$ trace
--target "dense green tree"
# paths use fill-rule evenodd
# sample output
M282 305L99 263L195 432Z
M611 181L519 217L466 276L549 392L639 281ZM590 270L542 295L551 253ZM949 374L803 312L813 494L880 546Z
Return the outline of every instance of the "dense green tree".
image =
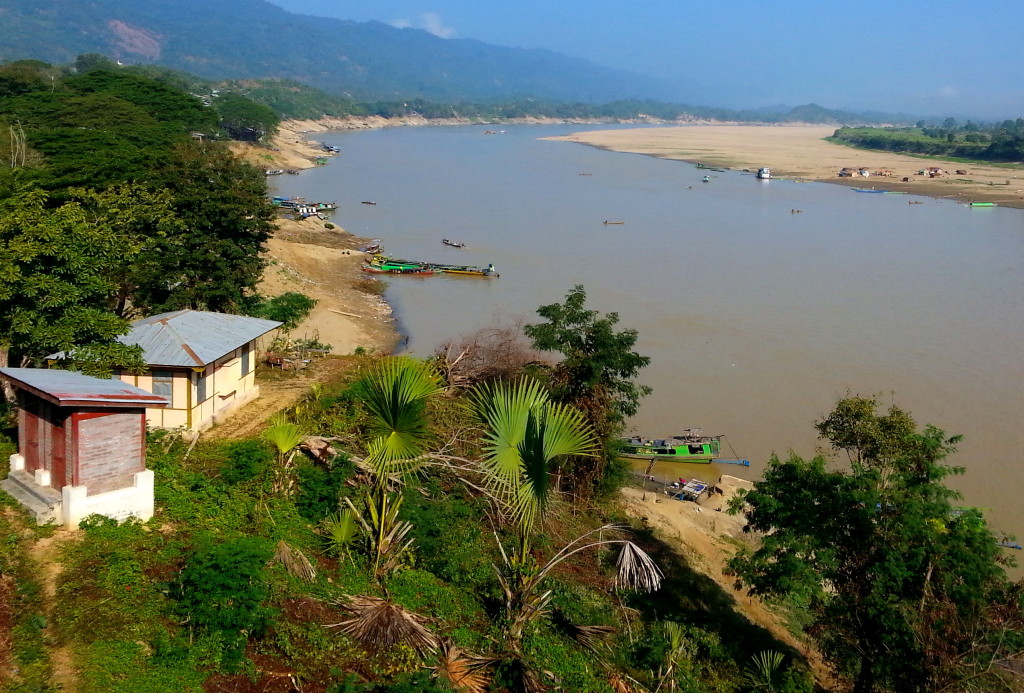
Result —
M217 97L214 106L220 118L220 124L234 140L257 142L274 133L280 120L276 113L268 106L256 102L237 93L227 92Z
M140 366L139 349L122 345L115 340L129 330L129 323L110 310L110 301L116 294L116 284L110 269L132 260L142 249L141 243L116 220L115 197L108 198L105 213L94 214L80 202L70 202L53 209L47 209L47 195L37 190L0 201L0 365L7 365L10 360L20 364L37 363L51 352L64 351L73 354L73 364L88 371L103 372L113 366L131 368Z
M946 477L964 470L944 464L959 440L930 425L919 431L911 415L894 405L881 415L875 398L846 397L815 427L836 452L846 454L847 466L833 470L822 456L807 461L793 455L785 461L773 457L763 479L746 496L747 531L762 533L758 549L741 551L730 564L739 580L757 595L797 595L808 602L814 619L808 629L838 673L852 677L857 693L884 690L913 692L959 690L968 679L977 690L999 689L1000 676L990 663L1020 645L1024 629L1018 592L1006 579L1000 549L979 512L954 508L957 495L944 484Z
M563 358L553 369L550 384L555 401L573 404L583 412L602 443L602 453L594 458L574 458L575 480L578 489L586 494L602 483L611 461L615 458L614 441L626 418L636 413L640 398L652 392L650 387L637 384L634 379L642 368L649 364L650 358L632 351L638 336L636 330L615 331L619 316L615 312L600 316L596 311L585 309L586 294L583 285L577 285L567 294L565 302L542 306L536 312L548 322L523 327L537 350L561 353Z
M172 199L172 208L181 225L179 231L163 239L150 259L154 261L141 269L136 278L136 305L150 313L187 308L229 312L239 312L249 304L252 290L259 281L264 265L261 255L273 229L275 210L268 200L265 177L258 169L239 160L222 144L188 140L175 147L165 168L154 173L154 183L165 188Z

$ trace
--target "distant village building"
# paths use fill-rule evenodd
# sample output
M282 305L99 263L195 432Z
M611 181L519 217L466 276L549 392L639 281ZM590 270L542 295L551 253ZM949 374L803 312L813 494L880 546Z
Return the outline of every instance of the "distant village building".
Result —
M258 396L259 389L255 382L255 370L258 359L257 339L280 326L280 322L252 317L191 310L183 310L160 314L133 322L131 333L119 338L122 343L141 346L147 371L140 375L123 372L117 374L120 380L166 399L169 405L147 411L149 424L154 427L200 431Z
M120 520L131 516L146 520L152 517L154 508L153 473L145 468L145 440L147 411L157 411L168 403L166 399L115 379L100 379L69 371L25 368L0 368L0 376L10 381L16 391L19 410L18 429L19 452L11 457L10 473L0 486L32 514L40 525L52 522L73 528L88 515L98 514Z

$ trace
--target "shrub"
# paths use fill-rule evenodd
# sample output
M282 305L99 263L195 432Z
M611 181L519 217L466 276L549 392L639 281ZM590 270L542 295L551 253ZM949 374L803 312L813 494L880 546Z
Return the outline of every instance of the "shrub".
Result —
M313 522L318 522L339 509L339 500L341 489L354 470L354 465L344 456L336 457L329 468L321 465L306 464L298 467L298 477L299 491L295 501L296 508L300 515Z
M262 574L264 567L274 553L268 542L257 538L239 538L208 545L196 551L187 562L181 574L178 589L179 608L190 620L191 625L220 635L226 648L224 661L230 664L240 658L248 635L261 635L270 619L270 611L262 605L270 592Z
M221 479L230 484L235 484L250 480L266 473L274 459L273 451L263 441L255 439L230 442L226 450L226 457L221 472Z
M306 317L316 305L318 301L298 292L287 292L278 296L265 300L256 308L255 313L257 317L283 322L282 328L286 330L294 329Z

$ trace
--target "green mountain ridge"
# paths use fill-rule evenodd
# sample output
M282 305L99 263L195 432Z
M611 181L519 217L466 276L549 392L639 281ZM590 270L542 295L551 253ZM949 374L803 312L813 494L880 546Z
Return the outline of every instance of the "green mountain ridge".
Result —
M223 0L214 4L193 0L158 0L136 4L119 0L14 0L0 10L4 31L0 38L0 60L34 59L67 64L81 53L100 53L130 64L159 64L215 79L288 78L356 99L421 98L439 101L528 97L590 102L664 95L665 89L654 80L545 50L499 47L468 39L442 39L419 29L398 29L379 22L360 22L295 15L262 0Z

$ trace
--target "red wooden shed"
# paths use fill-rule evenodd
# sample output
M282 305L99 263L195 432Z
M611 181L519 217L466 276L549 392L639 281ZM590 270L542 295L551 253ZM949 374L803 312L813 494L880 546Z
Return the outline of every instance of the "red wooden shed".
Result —
M56 522L72 527L89 514L96 513L117 519L133 516L148 520L153 511L153 473L145 469L146 408L166 406L166 399L114 379L101 379L69 371L20 368L0 368L0 374L16 388L19 410L18 433L19 453L11 457L11 471L0 487L13 496L34 515L39 523Z

